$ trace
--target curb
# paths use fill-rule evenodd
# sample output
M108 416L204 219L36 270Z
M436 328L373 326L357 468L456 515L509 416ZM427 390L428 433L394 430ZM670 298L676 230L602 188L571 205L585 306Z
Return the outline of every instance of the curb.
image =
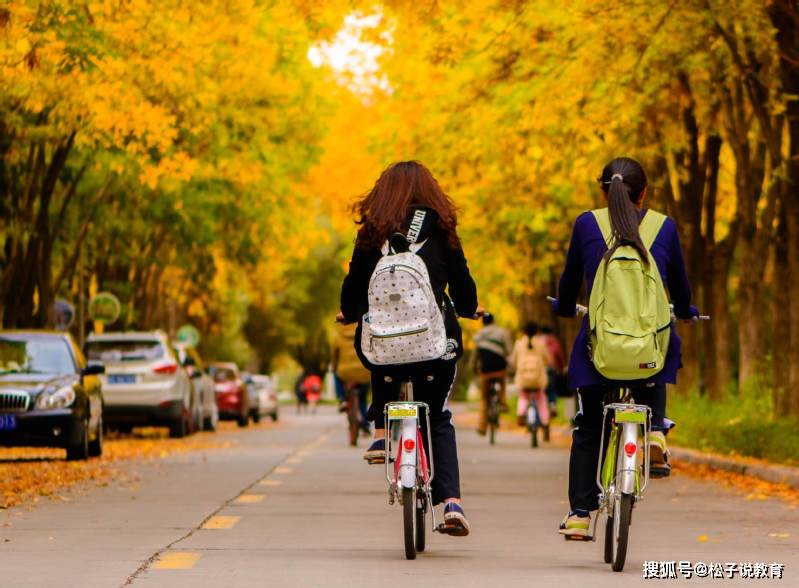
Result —
M755 477L771 483L783 484L795 489L799 489L799 467L754 463L748 463L728 457L705 453L695 450L671 446L669 450L673 457L677 460L693 464L704 465L714 469Z

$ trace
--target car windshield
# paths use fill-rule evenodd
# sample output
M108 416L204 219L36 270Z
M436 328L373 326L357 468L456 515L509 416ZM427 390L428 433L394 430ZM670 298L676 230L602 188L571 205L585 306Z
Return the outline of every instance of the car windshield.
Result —
M219 382L225 382L232 381L236 379L235 371L229 368L212 366L210 370L213 377L214 381Z
M97 340L88 342L86 348L89 360L105 362L138 361L158 360L165 356L166 350L160 341L151 339L147 340Z
M67 342L60 337L0 337L0 375L11 373L46 374L59 374L76 373L75 365Z

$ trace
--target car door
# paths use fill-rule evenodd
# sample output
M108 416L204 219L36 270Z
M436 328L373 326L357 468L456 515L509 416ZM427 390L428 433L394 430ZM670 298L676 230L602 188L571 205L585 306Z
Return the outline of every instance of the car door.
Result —
M83 353L71 335L67 334L67 338L80 375L80 384L88 398L89 410L89 430L93 432L100 423L103 408L102 387L99 377L95 375L91 375L83 376L83 371L87 365L87 361Z

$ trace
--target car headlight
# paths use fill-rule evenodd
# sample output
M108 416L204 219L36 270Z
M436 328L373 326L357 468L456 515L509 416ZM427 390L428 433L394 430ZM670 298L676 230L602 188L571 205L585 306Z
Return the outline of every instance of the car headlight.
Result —
M36 408L40 410L44 410L64 408L71 406L75 400L76 396L74 390L70 385L59 389L52 393L44 392L37 397L36 404Z

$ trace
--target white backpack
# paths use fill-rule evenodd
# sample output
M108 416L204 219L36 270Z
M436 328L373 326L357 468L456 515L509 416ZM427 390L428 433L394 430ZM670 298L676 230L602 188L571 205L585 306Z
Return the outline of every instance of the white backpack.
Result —
M410 245L410 251L395 253L388 244L384 245L383 256L378 262L370 279L368 290L368 312L363 318L361 348L364 356L373 366L400 365L439 359L447 352L447 338L442 310L437 304L425 262L416 254L426 242L416 243L417 237L426 213L422 210L416 210L407 238Z

